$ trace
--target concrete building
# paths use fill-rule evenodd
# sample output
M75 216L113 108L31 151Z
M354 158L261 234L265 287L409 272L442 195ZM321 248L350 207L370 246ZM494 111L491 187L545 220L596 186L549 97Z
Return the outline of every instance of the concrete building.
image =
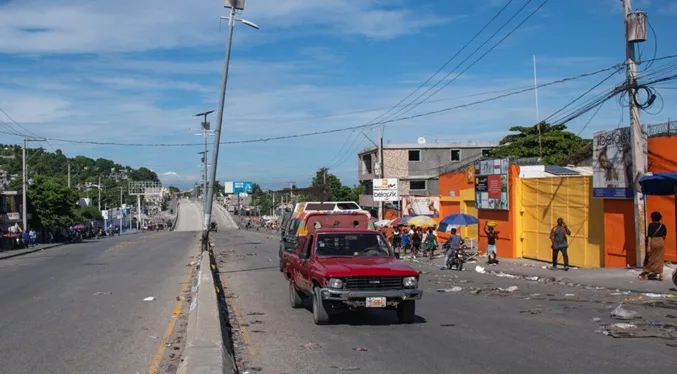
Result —
M373 189L372 180L381 177L399 179L399 193L400 197L413 196L439 196L439 186L438 182L440 171L452 165L468 163L487 156L490 150L497 146L497 143L439 143L425 144L384 144L384 176L379 176L378 149L374 146L366 148L358 153L358 179L360 184L364 189L364 194L360 196L360 205L366 208L372 208L377 207L378 203L374 202L372 197Z

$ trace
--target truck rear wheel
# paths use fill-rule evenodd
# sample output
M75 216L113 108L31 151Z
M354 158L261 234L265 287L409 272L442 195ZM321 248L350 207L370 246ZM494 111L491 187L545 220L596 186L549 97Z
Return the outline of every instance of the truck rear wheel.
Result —
M319 287L315 287L313 294L313 311L314 321L316 325L325 325L329 323L329 314L328 314L325 302L321 299L321 290Z
M289 284L289 288L290 304L292 308L297 309L302 307L303 305L303 299L299 292L296 290L294 286L292 281L290 279Z
M397 310L397 315L400 322L406 324L410 324L414 321L415 315L415 300L405 300L400 303Z

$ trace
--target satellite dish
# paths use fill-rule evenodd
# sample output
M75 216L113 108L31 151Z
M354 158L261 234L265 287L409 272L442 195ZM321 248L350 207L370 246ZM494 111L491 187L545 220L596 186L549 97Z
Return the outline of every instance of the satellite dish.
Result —
M426 139L424 137L419 137L417 140L418 144L422 145L427 143Z

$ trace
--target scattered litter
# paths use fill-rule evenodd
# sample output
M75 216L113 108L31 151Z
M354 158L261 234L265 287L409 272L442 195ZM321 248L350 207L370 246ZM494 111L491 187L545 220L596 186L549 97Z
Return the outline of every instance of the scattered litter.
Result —
M443 289L438 289L435 291L442 293L451 293L463 291L461 287L451 287L453 288Z
M264 314L266 313L258 312L250 312L252 313L248 313L247 315L254 316L266 315Z
M620 305L611 312L611 317L615 319L624 320L630 320L639 318L636 311L634 311L628 310L622 307L622 304L618 304Z
M333 365L329 368L336 369L344 371L357 371L361 369L358 367L341 367L334 365Z
M176 299L176 301L181 301L181 300L180 296L177 296Z
M645 293L644 296L651 298L664 298L668 296L664 294L649 293Z
M532 281L538 281L539 279L539 277L537 276L531 276L533 277L528 277L525 279Z
M674 319L677 318L675 315L666 315L666 318Z
M601 318L596 317L592 319L594 320L592 321L596 322L600 322L601 320Z
M611 293L610 296L619 296L622 294L618 292L613 292L615 293Z
M573 297L576 295L572 294L568 293L570 294L566 294L563 296L568 297Z
M147 297L142 300L144 301L154 301L155 299L155 297L154 297L150 296L152 297Z
M448 324L440 324L440 327L453 327L457 325L453 324L450 324L450 323Z
M355 351L365 352L369 350L368 349L360 347L353 348L354 352Z
M546 269L549 267L545 266L541 266L542 269Z
M314 343L308 343L301 346L302 347L306 350L310 350L321 349L322 347L322 345Z
M104 295L112 295L112 292L95 292L93 295L93 296Z
M485 268L484 268L480 266L476 266L475 270L476 272L481 274L485 274L486 272Z
M511 286L504 290L507 292L510 292L511 293L519 289L518 288L517 286Z
M250 323L252 324L263 324L264 322L259 320L255 320Z
M537 297L541 295L538 293L534 293L536 294L531 294L530 297Z
M149 337L155 340L159 339L159 337L155 336L151 336Z
M260 333L264 334L265 332L266 331L258 330L251 330L252 333Z
M501 272L497 273L494 273L495 276L501 277L515 279L513 278L518 278L518 277L514 275Z
M526 309L528 310L523 310L519 312L523 314L525 313L528 313L533 315L537 314L541 314L543 312L539 309Z
M627 323L617 323L612 325L614 327L622 329L633 329L637 328L637 326L633 324Z
M671 343L666 343L666 346L674 348L677 348L677 344Z

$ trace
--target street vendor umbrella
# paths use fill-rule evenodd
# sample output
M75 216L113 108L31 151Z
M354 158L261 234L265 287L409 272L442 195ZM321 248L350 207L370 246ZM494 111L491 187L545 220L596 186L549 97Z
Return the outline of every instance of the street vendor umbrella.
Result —
M434 227L432 226L437 226L437 223L431 218L427 216L415 216L407 221L407 225L411 226L415 226L425 228Z
M72 227L75 230L80 230L85 229L85 226L82 224L77 224Z
M392 220L390 224L392 227L405 226L407 225L407 221L413 217L407 216L403 216L405 217L400 217L393 220Z
M457 214L453 214L446 217L442 219L441 223L444 223L450 226L465 226L477 224L480 222L476 217L462 213Z

